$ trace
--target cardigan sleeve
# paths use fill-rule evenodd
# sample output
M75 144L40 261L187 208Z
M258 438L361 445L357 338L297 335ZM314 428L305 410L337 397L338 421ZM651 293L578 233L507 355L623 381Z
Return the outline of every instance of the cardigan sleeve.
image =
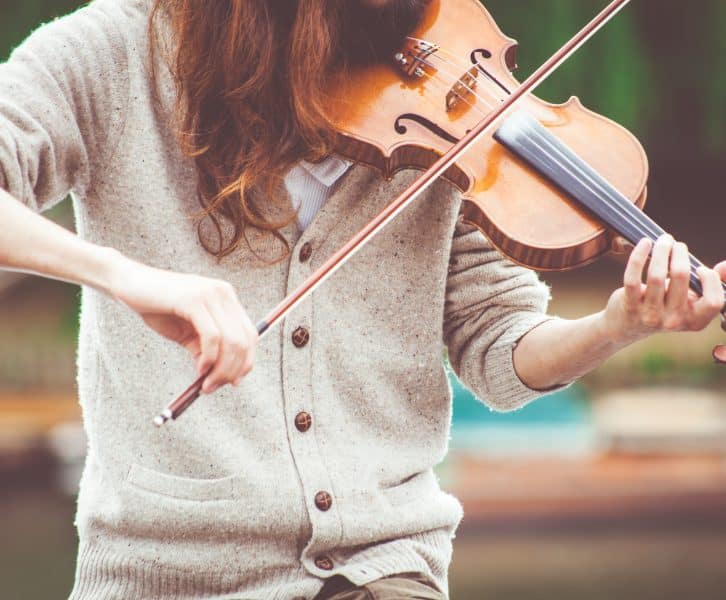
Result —
M24 41L0 67L0 186L36 211L47 210L71 192L83 195L92 184L97 165L101 165L108 149L111 131L119 128L127 102L128 80L126 47L118 22L122 16L119 0L97 0L71 14L41 26Z
M514 410L541 396L566 387L561 386L545 392L528 388L516 373L513 362L513 351L518 341L531 330L546 321L555 318L546 314L550 294L548 286L540 280L535 272L514 263L500 254L476 228L458 221L453 237L447 281L444 321L444 341L448 348L450 364L463 383L491 408L502 411Z

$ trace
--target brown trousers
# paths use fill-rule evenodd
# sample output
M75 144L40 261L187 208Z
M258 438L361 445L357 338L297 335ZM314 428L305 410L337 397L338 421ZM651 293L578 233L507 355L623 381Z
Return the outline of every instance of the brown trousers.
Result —
M406 573L380 579L360 587L356 586L345 578L338 575L328 580L321 591L313 600L446 600L446 596L440 592L428 578L416 573Z

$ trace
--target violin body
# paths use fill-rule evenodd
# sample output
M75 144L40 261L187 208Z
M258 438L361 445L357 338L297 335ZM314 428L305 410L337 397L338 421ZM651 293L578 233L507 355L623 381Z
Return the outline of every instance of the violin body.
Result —
M427 169L520 84L511 73L516 66L516 42L503 34L487 11L477 0L431 0L420 23L394 61L354 69L332 81L329 98L330 116L340 134L336 151L350 159L371 166L388 178L403 168ZM611 250L617 233L546 178L529 168L491 135L486 135L474 144L446 173L444 177L462 192L464 219L479 228L501 252L519 264L540 270L565 270L587 264ZM583 107L576 97L561 105L549 104L529 94L519 106L590 165L631 202L642 208L645 202L648 167L647 156L637 139L620 125Z

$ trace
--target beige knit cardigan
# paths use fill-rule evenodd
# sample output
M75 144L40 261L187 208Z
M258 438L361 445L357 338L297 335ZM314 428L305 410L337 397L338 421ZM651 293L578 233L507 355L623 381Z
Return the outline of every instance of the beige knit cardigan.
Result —
M445 183L438 183L262 341L254 370L239 388L227 387L199 400L180 420L158 431L151 426L152 416L196 378L193 362L186 351L149 330L135 313L93 289L83 289L78 361L78 388L89 445L78 501L77 524L80 543L73 599L312 598L330 575L341 574L359 584L397 572L421 571L446 590L452 536L463 514L458 500L440 489L432 468L445 457L450 430L451 393L442 361L445 346L456 374L486 403L497 410L513 410L540 395L522 384L512 365L514 343L544 320L549 291L535 274L502 258L479 232L459 222L460 195ZM155 108L147 65L148 0L98 0L68 16L40 27L0 68L0 185L37 211L46 210L72 191L78 235L156 267L220 278L232 283L253 320L258 320L418 175L405 170L388 183L364 165L353 166L303 234L293 225L282 231L293 247L290 259L266 268L244 247L219 263L202 249L190 214L197 209L194 165L179 152L170 124L173 84L163 73L160 79L162 106ZM297 327L307 327L311 339L301 348L291 338ZM294 424L300 412L309 413L313 426L303 433ZM323 511L314 502L319 491L328 492L333 504ZM258 251L276 253L274 242L256 240ZM298 249L309 241L313 256L301 261Z

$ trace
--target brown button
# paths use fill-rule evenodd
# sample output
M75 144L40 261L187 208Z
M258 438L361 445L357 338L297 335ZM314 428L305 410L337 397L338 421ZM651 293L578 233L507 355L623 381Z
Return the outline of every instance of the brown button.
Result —
M316 494L315 499L315 504L318 509L324 512L330 509L332 505L333 501L332 497L329 493L324 491L321 491Z
M312 244L309 242L305 242L302 246L299 253L299 258L300 262L306 262L311 257L312 253Z
M312 422L312 418L310 414L306 412L301 412L295 416L295 425L298 430L303 433L307 432L311 428Z
M332 570L334 566L332 561L329 557L325 556L320 556L315 559L315 564L319 569L328 571Z
M292 340L294 345L299 348L303 347L309 342L310 336L308 329L304 327L299 327L294 330L292 336Z

